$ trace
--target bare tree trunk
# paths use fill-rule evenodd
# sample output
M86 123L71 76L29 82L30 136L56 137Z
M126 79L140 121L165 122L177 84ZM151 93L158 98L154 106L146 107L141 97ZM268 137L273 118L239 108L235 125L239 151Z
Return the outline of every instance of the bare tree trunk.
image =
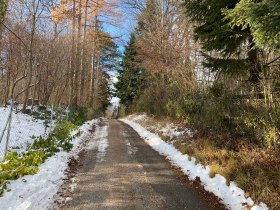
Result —
M75 0L73 0L73 7L72 27L73 32L72 33L72 43L71 58L70 75L70 102L71 106L76 106L76 102L74 98L75 97L74 88L75 82L74 84L75 70L75 36L76 22L75 24L76 18L76 4Z
M93 107L96 109L98 109L98 101L97 101L99 93L99 80L100 74L99 70L100 64L100 55L97 56L96 71L96 75L94 83L94 92L93 103Z
M10 91L10 79L11 81L10 75L10 71L8 68L6 79L6 88L5 86L6 91L4 101L6 105L7 102L9 97Z
M74 102L75 106L78 106L78 101L80 101L79 90L78 86L79 86L80 69L81 61L81 23L82 17L81 19L82 13L82 0L79 0L79 4L78 21L77 33L76 50L76 56L75 63L76 61L75 72L74 89Z
M92 67L91 78L90 91L90 95L89 106L93 106L94 98L94 88L95 82L94 80L96 68L96 52L97 42L96 44L97 40L96 36L97 26L97 21L98 19L96 15L95 17L93 31L93 43L92 60Z
M37 86L37 76L38 78L37 73L36 71L35 73L36 77L35 75L34 88L32 98L32 105L31 109L33 109L34 105L34 101L36 96Z
M36 16L39 4L39 3L36 4L35 0L33 2L33 8L31 32L30 37L28 55L29 53L28 68L28 73L27 71L28 76L28 80L26 85L26 89L24 97L23 107L23 111L26 111L27 103L29 95L29 89L31 85L32 80L33 68L33 54L34 40L36 29Z
M250 66L250 77L249 79L252 85L255 86L256 91L259 92L260 92L260 74L262 71L261 66L259 62L258 55L258 51L259 50L255 49L254 50L255 44L253 41L253 37L250 37L249 41L250 45L250 49L248 53L248 58Z
M81 71L80 69L81 75L81 81L80 96L82 97L84 96L85 80L85 67L86 60L85 51L87 30L87 22L88 10L88 6L89 0L86 0L85 9L84 25L83 34L84 34L83 39L82 49L81 56Z

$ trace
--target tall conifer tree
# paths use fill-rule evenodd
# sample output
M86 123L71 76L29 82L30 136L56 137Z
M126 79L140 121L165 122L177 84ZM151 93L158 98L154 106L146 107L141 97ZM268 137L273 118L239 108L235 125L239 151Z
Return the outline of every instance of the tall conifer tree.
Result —
M118 80L119 80L115 86L117 90L116 91L116 95L121 99L121 103L127 106L128 107L132 104L133 100L138 96L143 88L144 80L144 72L140 67L139 69L137 54L136 38L134 34L131 34L130 40L128 44L125 48L125 52L123 57L122 59L121 68L119 71L119 75Z

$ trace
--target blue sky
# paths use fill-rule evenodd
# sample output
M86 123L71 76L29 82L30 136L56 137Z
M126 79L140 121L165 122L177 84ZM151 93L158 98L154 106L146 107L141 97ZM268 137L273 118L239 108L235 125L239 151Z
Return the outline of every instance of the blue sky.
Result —
M116 38L115 40L118 46L119 46L119 49L122 53L124 50L125 43L129 40L129 31L127 31L124 29L123 29L106 24L104 24L104 28L107 32L111 34L112 37L119 37L121 38Z
M120 6L119 11L124 15L118 23L118 26L114 26L107 23L104 23L104 30L111 34L112 37L117 37L115 40L116 44L119 46L119 50L122 52L124 51L124 47L125 45L129 40L130 34L133 30L135 26L135 22L134 17L131 16L126 9L122 6Z

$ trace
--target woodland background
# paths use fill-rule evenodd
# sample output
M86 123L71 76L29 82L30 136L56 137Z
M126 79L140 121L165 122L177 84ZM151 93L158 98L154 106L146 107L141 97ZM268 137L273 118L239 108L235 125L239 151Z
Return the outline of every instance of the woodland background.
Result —
M115 24L118 20L117 3L113 2L84 0L77 1L33 0L25 0L15 1L11 0L9 1L1 1L1 54L0 103L5 104L12 99L23 104L23 112L28 105L48 104L52 104L76 107L77 106L94 108L94 110L105 110L109 102L108 74L107 72L117 65L117 59L119 53L112 37L102 29L105 21L109 24Z
M194 156L202 162L210 166L213 174L218 173L235 182L257 201L264 201L273 209L279 209L280 163L279 157L280 147L280 34L280 5L279 0L132 0L114 1L109 0L0 0L1 67L0 74L0 104L5 105L13 100L23 104L23 112L27 112L29 106L53 104L65 106L90 108L95 111L105 111L109 103L110 90L109 71L118 69L118 81L115 95L119 97L122 105L120 111L126 114L137 112L145 112L162 119L168 118L193 128L197 133L194 140L178 147L181 151ZM123 20L119 6L124 7L128 17L136 21L136 27L131 32L129 41L125 47L123 55L117 50L116 38L104 31L104 23L116 26Z

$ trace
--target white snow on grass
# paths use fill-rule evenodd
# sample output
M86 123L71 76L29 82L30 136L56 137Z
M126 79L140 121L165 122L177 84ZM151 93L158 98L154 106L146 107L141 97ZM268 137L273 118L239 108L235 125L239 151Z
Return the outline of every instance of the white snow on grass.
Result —
M11 130L9 144L9 149L12 149L18 152L26 151L25 150L28 144L32 143L32 136L39 136L44 134L45 132L44 120L37 120L32 117L29 115L21 113L17 113L13 112L12 119ZM0 107L0 135L4 129L10 110L10 108L8 108ZM0 161L3 157L6 143L6 138L5 138L7 134L6 133L3 140L0 144Z
M172 140L177 137L188 136L189 138L193 138L194 133L190 130L192 129L180 127L172 123L165 123L163 124L157 124L147 125L148 129L151 130L155 130L164 136L169 138L169 140ZM141 113L143 114L135 115L136 114L128 116L127 119L137 123L141 124L144 122L151 120L151 116L150 118L146 113Z
M267 210L268 208L265 204L255 205L251 198L245 198L245 194L243 190L237 187L234 182L230 182L230 185L228 186L224 177L218 174L213 178L209 177L210 168L204 166L200 164L196 164L196 159L183 154L171 145L170 145L165 142L158 136L148 131L139 124L127 119L123 119L122 121L129 125L144 139L146 143L150 145L151 147L162 155L166 156L169 161L174 165L180 168L188 176L190 180L195 180L196 177L199 177L205 189L206 190L213 193L222 200L223 204L225 204L229 209L236 210L247 209L253 206L252 210Z
M64 173L68 166L68 160L72 157L77 158L79 153L83 149L82 145L82 141L87 134L87 131L94 125L92 124L97 124L98 120L94 120L84 124L80 128L82 135L78 137L73 140L73 148L70 153L64 152L60 152L53 156L47 159L46 162L39 166L39 170L38 174L25 176L17 180L11 182L7 187L12 191L8 192L5 192L3 197L0 198L0 210L42 210L51 209L54 203L54 199L66 175Z
M128 116L127 120L128 119L131 120L134 119L132 120L137 122L138 121L142 121L147 119L149 117L144 113L139 115L134 115Z
M159 129L159 130L164 136L168 136L170 139L174 139L172 138L182 136L186 134L187 135L191 138L193 137L193 134L190 129L186 128L184 130L180 130L178 127L173 124L166 124L165 126Z

